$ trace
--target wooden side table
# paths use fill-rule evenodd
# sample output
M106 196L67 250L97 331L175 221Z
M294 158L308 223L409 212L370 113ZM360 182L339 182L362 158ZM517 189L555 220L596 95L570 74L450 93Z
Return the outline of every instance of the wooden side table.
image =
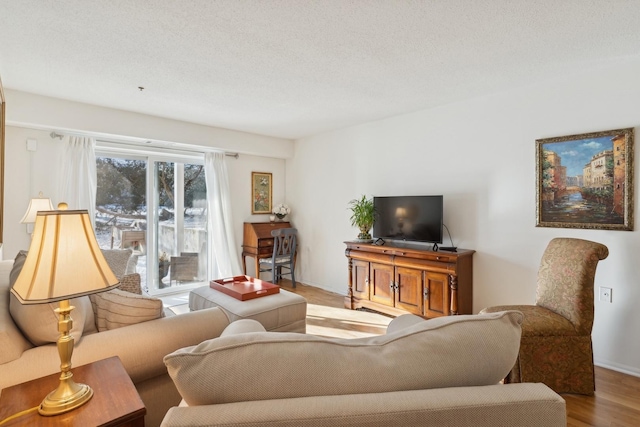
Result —
M131 380L117 356L72 368L75 382L88 384L94 391L93 397L84 405L71 411L56 416L42 416L35 411L17 418L2 426L93 426L144 427L144 419L146 409ZM20 412L39 405L46 395L58 386L60 373L51 375L3 389L0 398L0 420Z

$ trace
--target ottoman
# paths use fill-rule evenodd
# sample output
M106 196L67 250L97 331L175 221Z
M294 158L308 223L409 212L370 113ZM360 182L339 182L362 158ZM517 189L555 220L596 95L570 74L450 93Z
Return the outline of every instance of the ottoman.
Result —
M212 307L220 307L226 314L231 322L241 319L253 319L261 323L267 331L306 333L306 316L307 300L300 295L280 289L280 293L243 301L241 301L207 286L205 286L192 290L189 295L189 307L191 311L199 310Z

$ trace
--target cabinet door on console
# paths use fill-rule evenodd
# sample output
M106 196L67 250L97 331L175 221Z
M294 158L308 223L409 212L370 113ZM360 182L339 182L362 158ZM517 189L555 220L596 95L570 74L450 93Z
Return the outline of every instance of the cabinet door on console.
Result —
M370 263L370 279L369 283L370 287L370 300L382 304L394 307L394 291L392 287L394 276L394 267L389 265Z
M450 314L450 302L449 282L447 274L426 271L424 287L425 291L424 300L424 315L429 318L433 317L446 316Z
M395 307L402 309L417 315L422 315L423 311L423 271L415 269L402 267L396 267L396 286Z
M352 282L353 286L352 288L353 296L362 299L369 300L369 262L365 261L357 260L352 260Z

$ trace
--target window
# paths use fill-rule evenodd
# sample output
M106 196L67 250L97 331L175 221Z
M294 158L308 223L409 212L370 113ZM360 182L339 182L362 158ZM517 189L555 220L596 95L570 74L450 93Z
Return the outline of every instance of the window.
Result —
M202 164L183 163L163 161L154 161L154 189L155 211L159 213L155 219L153 228L159 262L159 275L158 288L187 285L196 282L205 281L207 276L207 218L206 187L204 169Z
M207 248L207 211L205 173L202 161L194 156L187 157L171 156L171 160L155 153L144 155L108 150L104 152L99 150L96 158L98 182L96 201L96 232L101 248L132 248L138 259L136 270L141 276L143 288L151 294L166 293L202 285L206 281L208 265Z

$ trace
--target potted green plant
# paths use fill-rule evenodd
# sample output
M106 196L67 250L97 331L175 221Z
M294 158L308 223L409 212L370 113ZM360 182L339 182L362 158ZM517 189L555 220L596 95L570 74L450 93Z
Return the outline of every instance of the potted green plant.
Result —
M372 198L367 198L365 194L359 199L354 199L349 202L349 207L352 212L351 219L351 225L357 227L360 231L358 236L358 240L367 241L371 241L371 235L369 232L374 225L376 213Z

